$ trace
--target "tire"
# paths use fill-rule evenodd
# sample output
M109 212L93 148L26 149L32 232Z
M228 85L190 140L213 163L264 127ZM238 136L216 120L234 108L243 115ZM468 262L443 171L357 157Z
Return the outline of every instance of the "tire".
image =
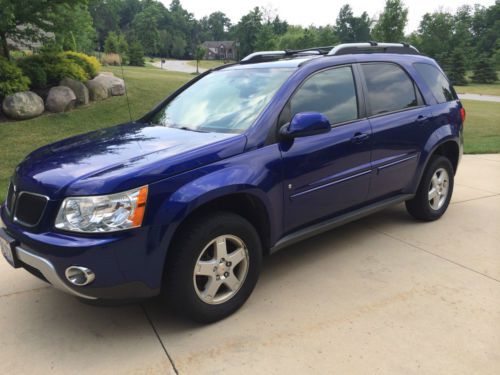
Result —
M220 212L210 215L206 215L188 223L176 237L170 249L165 272L164 295L169 305L180 315L201 323L211 323L222 319L230 315L241 307L253 291L259 276L262 260L262 245L258 234L254 227L243 217L229 212ZM224 256L224 246L227 253Z
M410 200L406 201L406 207L408 212L417 219L424 221L433 221L439 219L445 212L449 204L453 192L454 182L454 171L451 163L448 158L441 156L433 156L429 162L414 198Z

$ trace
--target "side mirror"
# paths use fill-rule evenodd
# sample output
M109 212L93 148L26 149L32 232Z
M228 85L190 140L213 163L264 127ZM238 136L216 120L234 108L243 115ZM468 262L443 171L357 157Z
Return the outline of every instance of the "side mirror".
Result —
M328 118L323 114L315 112L302 112L295 114L290 123L283 125L280 129L279 134L285 138L290 139L324 133L330 131L331 127Z

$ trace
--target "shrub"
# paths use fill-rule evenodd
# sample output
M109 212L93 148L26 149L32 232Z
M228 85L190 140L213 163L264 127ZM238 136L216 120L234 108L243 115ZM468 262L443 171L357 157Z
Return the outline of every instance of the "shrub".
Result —
M106 65L120 65L120 64L122 60L119 54L115 53L107 53L102 56L102 62Z
M88 75L82 67L75 63L71 60L60 56L60 60L56 63L49 66L47 71L46 71L49 84L54 85L58 85L60 81L64 78L71 78L78 81L85 82L89 79Z
M100 63L94 56L90 56L85 54L71 51L66 51L68 52L64 52L64 56L72 61L84 69L90 79L94 78L98 73L101 67Z
M20 69L11 62L5 59L0 57L0 98L10 95L14 93L28 90L30 82L29 78L24 75Z
M34 89L39 89L43 88L47 86L47 75L44 69L42 59L37 55L23 58L18 61L18 66L26 76L30 79L31 83L30 87Z
M51 86L58 85L63 78L71 78L83 82L88 80L89 76L83 68L72 60L61 53L44 53L27 57L20 61L20 65L23 69L26 68L26 74L31 77L37 77L32 84L32 88L42 88L46 86ZM45 74L45 82L43 81L43 74ZM31 72L35 72L33 76L31 76ZM41 70L45 73L40 73Z

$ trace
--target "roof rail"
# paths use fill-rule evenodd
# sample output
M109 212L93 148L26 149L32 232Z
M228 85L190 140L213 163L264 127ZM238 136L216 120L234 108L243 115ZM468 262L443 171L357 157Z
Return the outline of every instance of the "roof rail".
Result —
M286 57L292 57L316 55L326 55L330 56L337 55L353 54L372 53L384 53L407 54L420 54L416 48L406 43L380 43L372 41L364 43L347 43L334 46L315 47L306 49L296 50L288 50L266 51L255 52L244 57L240 62L240 64L246 64L279 60Z
M384 53L407 54L420 54L417 48L413 46L406 43L379 43L372 41L364 43L347 43L338 45L332 48L327 55L331 56L334 55L356 54L367 53Z
M323 46L321 47L315 47L306 49L294 50L268 51L255 52L244 57L240 62L241 64L245 64L261 62L272 61L287 57L299 56L320 55L326 55L334 46Z

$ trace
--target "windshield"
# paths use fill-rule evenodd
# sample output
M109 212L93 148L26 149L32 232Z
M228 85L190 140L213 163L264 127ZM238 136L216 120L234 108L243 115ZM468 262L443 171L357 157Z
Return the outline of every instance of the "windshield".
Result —
M186 89L157 113L153 119L153 123L166 126L196 131L231 133L241 133L248 129L282 84L290 75L294 69L272 68L256 68L215 71L209 74Z

